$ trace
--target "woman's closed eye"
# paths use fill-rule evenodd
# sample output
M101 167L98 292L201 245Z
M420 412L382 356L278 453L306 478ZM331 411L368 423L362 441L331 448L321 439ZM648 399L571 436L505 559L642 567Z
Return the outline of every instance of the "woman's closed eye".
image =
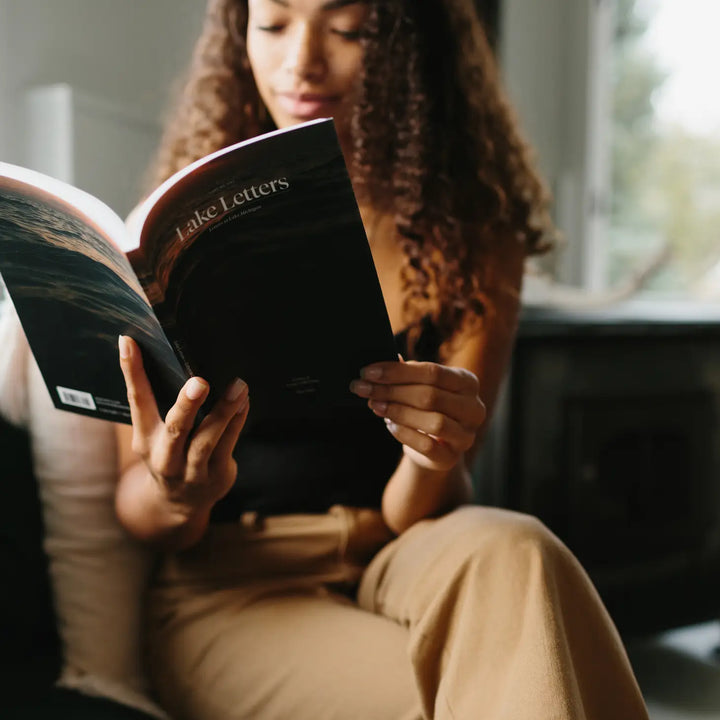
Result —
M285 25L280 23L273 23L275 24L256 25L256 29L263 32L272 33L279 33L284 29Z
M354 42L359 40L361 36L361 29L348 30L344 30L339 28L331 28L331 32L336 35L337 35L346 40Z

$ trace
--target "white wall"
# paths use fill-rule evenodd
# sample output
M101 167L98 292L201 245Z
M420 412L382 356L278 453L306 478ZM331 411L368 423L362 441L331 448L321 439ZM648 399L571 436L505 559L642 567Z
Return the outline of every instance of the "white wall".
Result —
M521 119L522 125L537 152L544 174L554 181L563 165L562 149L558 145L558 136L563 132L565 107L571 100L567 96L559 103L559 98L566 93L565 69L567 21L563 12L569 0L504 0L501 13L500 58L505 85Z
M0 158L3 158L6 154L5 150L9 144L9 140L8 123L11 109L8 102L11 70L11 65L8 53L9 37L9 25L7 21L7 0L0 0Z
M37 86L65 83L88 95L128 109L133 115L151 121L159 121L167 104L170 88L187 66L193 40L200 28L204 9L204 0L0 0L0 107L2 111L0 126L0 159L21 164L26 160L24 103L27 90Z
M536 150L540 167L555 198L554 218L565 236L566 244L559 256L557 270L564 281L592 288L603 274L598 267L591 249L592 238L602 232L597 215L602 204L597 201L607 192L606 159L595 151L600 147L598 118L606 118L608 97L596 83L603 77L596 64L604 58L598 54L598 31L609 31L609 3L605 0L504 0L501 21L501 61L506 87L519 115L527 137Z

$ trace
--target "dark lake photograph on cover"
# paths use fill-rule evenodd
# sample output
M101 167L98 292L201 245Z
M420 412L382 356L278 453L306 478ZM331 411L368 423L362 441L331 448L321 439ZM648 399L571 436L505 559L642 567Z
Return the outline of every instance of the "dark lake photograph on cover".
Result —
M127 421L126 393L118 363L117 334L129 334L141 345L153 386L161 395L182 384L185 377L125 256L92 220L72 206L36 187L4 177L0 181L0 270L4 282L23 320L24 329L56 406L75 401L86 404L87 414ZM86 393L93 400L82 400Z

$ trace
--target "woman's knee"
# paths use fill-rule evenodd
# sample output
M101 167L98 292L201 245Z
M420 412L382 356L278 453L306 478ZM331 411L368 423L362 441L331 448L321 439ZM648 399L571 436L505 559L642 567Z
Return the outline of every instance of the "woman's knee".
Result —
M488 551L497 556L527 557L534 556L549 560L562 559L572 555L562 542L542 521L531 515L503 509L478 506L464 506L444 517L441 522L452 527L454 549L467 556L487 556Z

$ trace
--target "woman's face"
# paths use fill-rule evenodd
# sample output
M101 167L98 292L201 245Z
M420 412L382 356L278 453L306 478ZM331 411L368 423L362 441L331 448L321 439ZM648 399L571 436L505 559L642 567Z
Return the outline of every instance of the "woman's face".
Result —
M362 63L362 52L359 35L367 14L366 0L249 0L247 46L250 63L260 95L277 126L281 128L319 117L334 117L340 139L346 139L349 133L351 112Z

